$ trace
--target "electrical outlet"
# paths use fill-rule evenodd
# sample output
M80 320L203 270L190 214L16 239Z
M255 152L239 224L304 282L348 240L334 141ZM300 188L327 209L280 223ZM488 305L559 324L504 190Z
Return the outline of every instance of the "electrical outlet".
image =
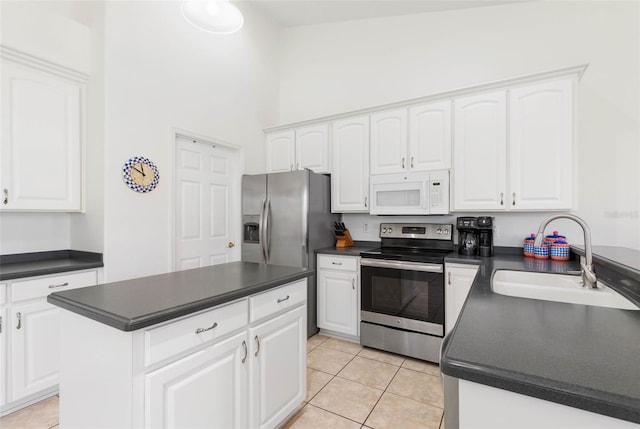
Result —
M368 232L368 225L369 224L365 223L363 225L363 232L366 232L364 233Z

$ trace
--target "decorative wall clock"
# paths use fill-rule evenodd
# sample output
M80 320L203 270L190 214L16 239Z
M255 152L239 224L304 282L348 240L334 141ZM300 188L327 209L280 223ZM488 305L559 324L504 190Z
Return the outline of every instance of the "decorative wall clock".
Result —
M122 172L123 174L123 179L129 188L137 192L146 193L155 189L159 181L159 172L157 166L147 158L138 156L139 157L133 157L124 164Z

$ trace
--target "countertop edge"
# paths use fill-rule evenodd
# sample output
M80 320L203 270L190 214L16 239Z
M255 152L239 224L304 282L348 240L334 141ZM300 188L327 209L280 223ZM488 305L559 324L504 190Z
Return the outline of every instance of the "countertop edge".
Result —
M50 294L47 298L47 302L88 318L102 323L122 331L129 332L134 331L187 315L246 297L289 283L312 276L315 271L310 269L304 272L284 276L275 280L271 280L237 291L215 296L211 298L175 307L170 310L160 312L133 319L126 319L112 313L102 311L94 307L78 305L72 301L55 294Z
M4 281L34 277L69 272L85 270L104 267L104 262L78 262L79 265L50 268L35 270L30 270L26 272L18 272L14 273L0 274L0 281Z
M0 255L0 281L5 281L75 271L104 267L103 258L103 254L99 253L69 249L61 250ZM12 266L19 265L20 269L5 271ZM57 261L63 264L57 266L52 266ZM73 265L67 264L72 261ZM38 265L47 265L43 267Z

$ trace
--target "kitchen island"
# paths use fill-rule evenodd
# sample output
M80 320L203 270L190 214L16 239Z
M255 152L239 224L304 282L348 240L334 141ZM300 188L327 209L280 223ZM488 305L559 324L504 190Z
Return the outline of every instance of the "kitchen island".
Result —
M241 262L226 264L124 281L49 295L48 302L67 310L61 316L60 353L60 425L67 428L84 427L275 427L296 411L306 396L306 326L307 278L314 270Z
M492 290L491 279L496 270L566 272L580 269L576 261L565 262L543 261L523 257L519 254L498 254L492 258L474 258L451 255L445 262L481 264L455 328L443 341L441 370L445 377L445 402L447 427L533 428L538 427L640 427L640 311L580 305L500 295ZM636 305L640 305L640 280L637 268L611 264L595 255L596 272L601 280ZM456 396L455 401L451 400L452 388Z

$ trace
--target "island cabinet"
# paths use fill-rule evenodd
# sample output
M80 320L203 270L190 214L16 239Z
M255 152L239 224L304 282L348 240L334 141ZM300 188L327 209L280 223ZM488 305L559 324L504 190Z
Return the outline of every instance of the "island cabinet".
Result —
M452 211L475 211L479 210L500 211L567 210L573 207L572 199L573 191L572 173L573 157L573 98L575 77L566 77L561 79L525 84L505 90L458 98L454 102L454 126L452 186Z
M97 270L89 270L55 275L16 279L0 286L1 301L0 308L0 340L2 344L0 351L0 414L5 415L36 401L57 393L59 377L59 321L61 310L57 307L46 302L46 297L52 292L97 285Z
M69 428L104 427L132 428L169 428L198 427L221 428L274 428L296 411L306 396L306 280L300 280L231 302L139 330L125 332L68 311L63 311L62 366L60 397L60 425Z

